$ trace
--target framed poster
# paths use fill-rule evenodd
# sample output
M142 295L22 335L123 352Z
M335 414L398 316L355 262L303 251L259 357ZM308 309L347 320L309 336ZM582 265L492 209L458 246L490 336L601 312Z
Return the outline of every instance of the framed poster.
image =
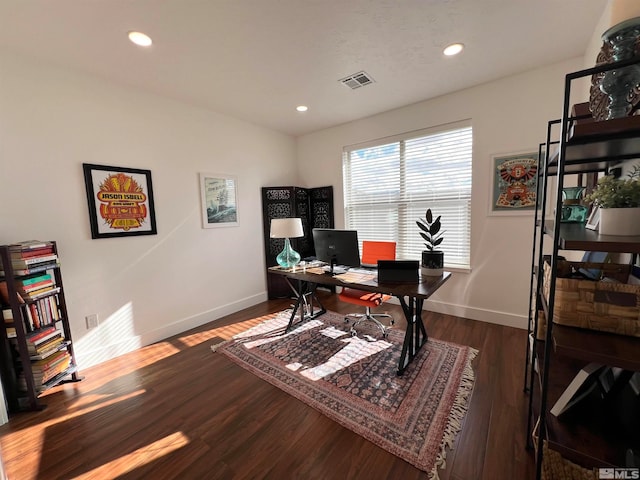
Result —
M594 204L585 225L585 228L598 231L599 230L600 214L600 210L599 206Z
M83 164L84 175L87 197L92 237L94 239L116 237L157 234L151 175L149 170L89 164Z
M535 209L538 186L538 153L532 150L519 153L492 156L492 176L489 215L512 215L525 214Z
M230 226L238 226L238 193L237 180L235 176L205 173L200 173L201 204L203 228L210 228Z

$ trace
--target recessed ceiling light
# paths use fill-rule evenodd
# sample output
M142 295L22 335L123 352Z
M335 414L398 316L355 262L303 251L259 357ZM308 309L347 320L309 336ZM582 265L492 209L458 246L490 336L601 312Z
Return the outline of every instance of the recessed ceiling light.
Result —
M297 106L296 109L299 112L306 112L308 109L308 107L304 105L299 105L301 106Z
M147 47L152 45L152 41L150 37L144 33L135 31L132 31L128 33L129 40L139 46Z
M464 45L461 43L455 43L446 47L443 52L445 56L453 56L458 54L464 49Z

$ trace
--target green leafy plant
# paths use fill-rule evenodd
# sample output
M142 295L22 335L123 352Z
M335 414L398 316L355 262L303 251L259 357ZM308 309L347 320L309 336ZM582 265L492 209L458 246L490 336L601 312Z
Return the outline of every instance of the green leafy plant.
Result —
M640 207L640 165L635 165L632 170L627 174L627 178L616 178L612 175L607 175L599 179L595 189L588 195L584 198L593 202L601 208L629 208Z
M421 236L425 241L425 245L429 251L434 251L436 247L442 243L444 239L443 237L444 231L441 231L441 216L439 216L434 220L431 209L427 209L425 216L425 218L420 218L416 223L421 231L419 232Z

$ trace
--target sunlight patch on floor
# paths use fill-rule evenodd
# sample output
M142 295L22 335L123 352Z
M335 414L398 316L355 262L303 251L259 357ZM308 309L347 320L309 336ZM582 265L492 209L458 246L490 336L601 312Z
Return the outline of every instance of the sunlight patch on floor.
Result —
M179 341L188 347L190 347L209 341L215 338L226 340L230 339L235 335L244 331L272 317L274 315L270 314L259 317L256 317L245 321L215 328L205 331L179 337Z
M181 432L174 433L125 455L81 475L75 478L80 479L116 478L116 476L123 475L154 461L183 447L189 443L189 439Z
M29 468L37 472L41 458L41 453L45 447L44 442L48 428L75 418L120 402L127 401L135 397L141 396L147 392L142 389L126 395L121 395L114 398L110 395L90 395L82 397L83 408L69 409L66 414L54 418L50 420L45 420L32 427L26 427L19 430L4 434L1 439L2 452L7 452L3 457L4 463L20 462L22 470ZM29 445L21 445L25 440ZM23 455L28 450L30 455ZM39 447L34 449L36 442ZM30 430L37 432L32 434ZM97 478L108 478L106 477L93 477ZM14 451L17 456L13 457Z

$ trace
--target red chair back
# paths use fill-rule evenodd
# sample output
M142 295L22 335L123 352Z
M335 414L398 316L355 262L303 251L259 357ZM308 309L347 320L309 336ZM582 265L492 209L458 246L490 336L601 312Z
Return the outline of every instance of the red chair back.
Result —
M377 266L377 260L395 260L396 256L396 242L384 241L373 241L363 240L363 247L361 263L364 265L372 265Z

